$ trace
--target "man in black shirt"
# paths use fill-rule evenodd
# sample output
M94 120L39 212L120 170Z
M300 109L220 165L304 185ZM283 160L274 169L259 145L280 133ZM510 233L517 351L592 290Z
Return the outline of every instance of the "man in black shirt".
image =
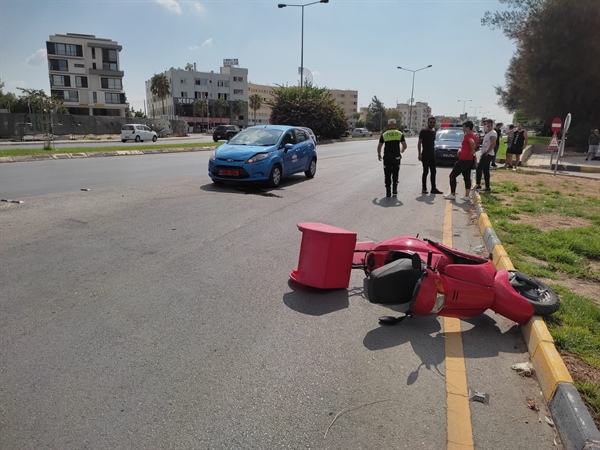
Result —
M420 131L417 147L418 151L418 158L422 163L423 168L422 181L422 194L428 194L427 187L427 177L430 170L431 172L431 194L441 194L443 193L436 188L436 170L435 147L435 138L436 134L435 127L436 121L435 117L430 117L427 124L427 128Z

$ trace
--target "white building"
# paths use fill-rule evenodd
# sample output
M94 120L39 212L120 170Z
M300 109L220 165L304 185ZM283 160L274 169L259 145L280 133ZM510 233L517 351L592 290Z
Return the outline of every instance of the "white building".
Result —
M431 107L425 102L417 102L412 105L412 123L409 124L410 109L410 104L401 103L397 104L397 108L400 112L401 116L401 122L406 128L416 132L426 127L427 123L427 118L431 116Z
M152 94L152 79L145 81L147 109L147 116L154 117L176 118L187 121L190 126L202 127L204 130L208 124L209 129L216 125L234 123L242 125L248 125L248 86L247 79L248 69L237 67L237 60L224 60L224 64L219 73L197 71L196 64L187 64L185 69L177 68L172 68L164 72L168 80L170 92L163 100ZM222 117L218 117L215 112L215 100L223 98L227 103L227 108ZM232 110L233 103L238 99L245 103L244 109L237 117ZM204 98L208 104L208 110L205 115L199 113L196 101Z
M92 35L68 33L64 35L51 35L46 43L50 86L50 91L63 101L70 114L102 116L125 116L125 111L128 106L122 80L125 73L120 69L119 54L122 48L118 43L109 39L96 38Z

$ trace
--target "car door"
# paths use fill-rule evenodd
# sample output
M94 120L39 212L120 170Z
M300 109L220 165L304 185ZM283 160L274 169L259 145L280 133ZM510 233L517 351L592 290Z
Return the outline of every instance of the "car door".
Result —
M312 139L306 131L301 129L293 129L296 136L296 150L299 164L297 168L296 172L301 170L303 171L307 169L308 162L310 157L311 157L315 147Z
M283 175L288 175L294 173L298 171L297 167L301 167L298 158L296 137L293 129L289 129L284 135L281 141L280 148L282 152L283 168ZM286 144L291 144L294 146L286 150L285 147Z

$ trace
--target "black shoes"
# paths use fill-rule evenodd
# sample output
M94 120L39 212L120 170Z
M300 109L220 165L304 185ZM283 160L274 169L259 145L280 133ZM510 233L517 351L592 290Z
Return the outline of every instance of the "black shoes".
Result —
M386 187L386 197L389 197L387 198L391 197L391 189L390 187Z
M425 188L422 189L422 194L428 194L428 190Z
M432 194L443 194L443 192L438 190L437 188L433 188L431 191Z
M397 196L397 184L395 184L393 185L392 194L393 196Z

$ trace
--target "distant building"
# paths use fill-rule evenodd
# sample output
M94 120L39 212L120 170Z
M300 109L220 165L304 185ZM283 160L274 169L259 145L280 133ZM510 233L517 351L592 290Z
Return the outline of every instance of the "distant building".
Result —
M207 72L196 71L196 64L187 64L185 69L177 68L172 68L164 72L169 82L170 92L168 96L163 99L154 96L151 90L152 80L147 80L145 84L147 108L147 116L154 117L175 118L186 121L190 127L206 129L216 125L234 123L244 126L248 126L248 84L247 79L248 69L237 67L230 62L238 60L225 60L218 74L213 71ZM220 118L216 113L215 108L215 100L223 98L227 103L227 109ZM237 116L234 115L232 105L237 100L242 100L245 104L244 110ZM208 104L208 111L201 115L196 102L200 99L205 99Z
M128 106L122 80L125 73L120 69L119 54L122 48L118 43L109 39L97 38L93 35L68 33L64 35L59 34L50 36L46 44L50 85L50 91L63 101L70 114L101 116L125 116L125 112Z
M256 112L256 118L253 110L249 108L249 125L255 125L268 124L271 113L271 107L265 103L274 99L274 91L278 86L263 85L252 83L248 83L248 88L249 96L256 94L260 95L262 100L261 106ZM349 126L353 127L356 122L357 105L358 91L350 90L346 90L328 89L329 92L335 103L341 107L348 119Z
M406 128L416 132L426 127L428 117L431 116L431 107L425 102L417 102L412 105L412 123L409 125L410 108L410 104L400 103L402 104L397 104L397 108L400 112L401 116L401 122Z

